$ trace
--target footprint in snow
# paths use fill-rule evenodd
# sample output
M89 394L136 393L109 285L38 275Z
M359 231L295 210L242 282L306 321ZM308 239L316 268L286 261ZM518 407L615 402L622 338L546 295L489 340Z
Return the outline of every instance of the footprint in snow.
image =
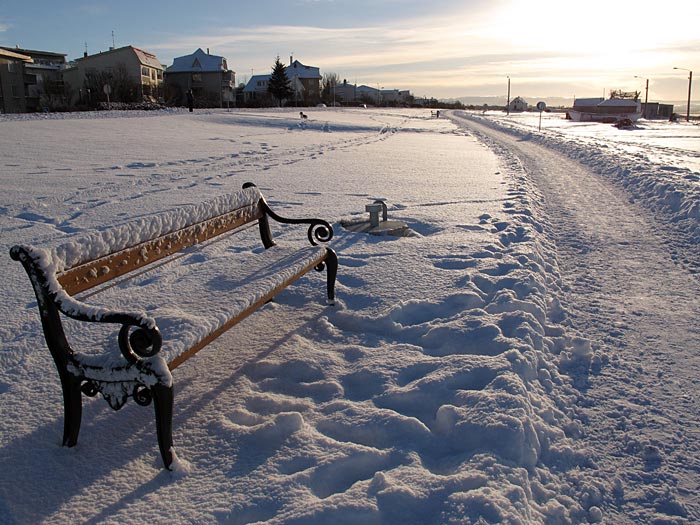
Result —
M477 260L470 257L464 257L455 256L451 257L444 257L434 261L433 264L436 268L447 270L462 270L475 267L478 263Z

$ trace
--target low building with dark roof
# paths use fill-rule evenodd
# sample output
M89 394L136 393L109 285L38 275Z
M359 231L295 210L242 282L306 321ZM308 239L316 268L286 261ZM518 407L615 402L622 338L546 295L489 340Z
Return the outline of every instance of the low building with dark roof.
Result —
M31 64L33 60L30 56L18 52L0 48L0 110L4 113L22 113L27 111L26 96L26 87L27 83L26 72L26 65Z

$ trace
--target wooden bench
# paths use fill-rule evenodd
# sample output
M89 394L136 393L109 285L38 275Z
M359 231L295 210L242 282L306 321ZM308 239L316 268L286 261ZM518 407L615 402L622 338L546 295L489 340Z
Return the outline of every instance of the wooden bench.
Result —
M333 304L338 261L334 250L318 244L331 240L334 231L328 222L318 219L286 219L273 212L256 186L248 182L241 191L193 206L187 206L82 236L51 250L25 245L12 246L11 257L21 262L29 275L37 300L46 343L55 362L61 380L64 402L64 447L76 445L81 424L82 394L93 397L99 392L114 410L120 409L131 396L138 405L154 404L159 447L165 467L170 469L174 458L172 427L174 395L171 371L313 268L327 273L327 303ZM273 241L269 218L281 224L308 224L308 246L283 246ZM248 238L248 248L232 242L250 237L261 238L263 247ZM94 350L78 352L74 348Z

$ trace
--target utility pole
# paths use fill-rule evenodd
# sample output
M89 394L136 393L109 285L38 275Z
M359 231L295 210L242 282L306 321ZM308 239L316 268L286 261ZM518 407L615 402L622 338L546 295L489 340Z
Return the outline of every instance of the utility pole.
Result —
M648 96L649 84L649 80L647 77L645 87L645 98L643 114L643 118L647 119L648 109L647 111L648 103ZM635 76L635 78L644 78L639 76Z
M686 119L689 123L690 113L691 92L692 84L692 71L688 69L684 68L675 67L672 69L683 70L688 71L689 73L688 91L687 108L687 114Z

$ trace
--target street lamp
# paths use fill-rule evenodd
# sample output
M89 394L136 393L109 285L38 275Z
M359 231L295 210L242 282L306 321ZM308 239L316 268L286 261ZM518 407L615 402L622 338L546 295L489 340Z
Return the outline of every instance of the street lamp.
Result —
M690 111L691 92L692 82L692 71L688 69L684 68L675 67L672 69L680 70L684 70L689 72L688 83L688 91L687 110L687 114L686 119L689 123Z
M643 118L647 118L648 97L649 83L649 79L645 79L646 81L645 94L645 98L643 114ZM636 76L633 78L642 78L644 77Z
M511 77L507 76L508 81L507 86L507 101L506 110L508 116L509 114L510 94L510 78Z

